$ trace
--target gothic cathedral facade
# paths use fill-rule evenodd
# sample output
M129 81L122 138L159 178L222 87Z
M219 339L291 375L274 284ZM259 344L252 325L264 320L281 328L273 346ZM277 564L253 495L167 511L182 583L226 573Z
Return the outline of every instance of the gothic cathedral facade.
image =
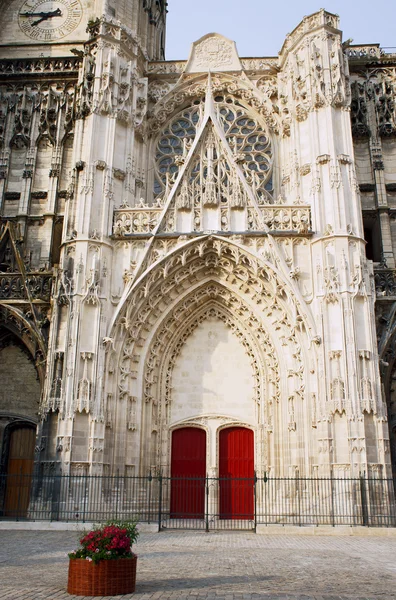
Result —
M285 40L277 58L240 58L235 43L218 34L208 34L192 44L188 61L164 61L166 1L153 0L0 0L0 444L2 473L12 468L12 441L19 434L39 471L93 475L169 473L177 446L175 432L203 432L204 472L218 477L222 434L228 430L247 431L256 473L280 477L355 476L390 477L396 458L396 262L396 55L384 53L378 45L354 46L342 41L338 17L323 10L303 19Z

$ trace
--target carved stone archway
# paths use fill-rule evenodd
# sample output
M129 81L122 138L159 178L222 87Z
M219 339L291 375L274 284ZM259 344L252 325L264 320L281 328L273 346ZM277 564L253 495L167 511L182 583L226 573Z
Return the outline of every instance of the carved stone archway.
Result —
M181 313L179 307L166 318L156 332L145 362L143 397L145 413L143 419L146 433L144 437L145 442L150 439L150 431L156 434L151 443L156 443L155 452L142 452L142 456L146 455L155 456L155 468L166 474L168 470L170 451L170 431L175 425L188 424L203 425L209 430L222 424L242 424L243 414L238 418L216 406L208 412L208 410L175 422L175 417L170 418L173 401L174 382L173 378L175 366L186 343L198 328L211 320L222 322L242 346L248 360L253 383L248 404L254 407L254 422L247 422L256 431L256 455L261 469L268 464L268 433L271 429L277 402L280 396L280 383L279 364L276 351L268 334L259 326L253 331L240 318L238 311L232 312L226 304L227 290L213 282L209 282L191 293L188 301L199 296L201 304L197 301L194 308ZM214 452L209 449L207 464L211 471L215 467Z
M311 425L315 409L311 406L312 390L316 383L306 370L306 364L314 365L316 360L316 345L313 340L310 320L300 308L299 300L273 265L248 255L244 250L225 240L208 237L183 246L153 265L137 282L119 314L115 327L114 335L109 338L107 357L107 419L113 430L110 436L113 440L104 446L113 447L113 456L108 459L116 467L116 457L126 456L126 461L131 467L130 472L136 472L139 464L141 468L162 465L167 452L165 444L158 455L160 429L159 408L158 397L166 397L166 381L173 352L177 353L177 346L182 332L208 310L219 311L233 329L240 332L251 356L256 355L262 380L269 382L265 394L260 391L260 399L265 396L267 404L276 407L277 415L271 418L270 412L257 423L257 427L266 427L269 436L275 428L285 441L291 431L298 429L301 437L305 436L307 427ZM264 451L260 450L261 466L265 466ZM289 442L277 440L288 452ZM152 433L156 440L144 445ZM298 461L307 463L307 458L301 455ZM154 414L153 427L149 418L149 414ZM273 374L264 376L266 369ZM301 470L309 467L301 464Z

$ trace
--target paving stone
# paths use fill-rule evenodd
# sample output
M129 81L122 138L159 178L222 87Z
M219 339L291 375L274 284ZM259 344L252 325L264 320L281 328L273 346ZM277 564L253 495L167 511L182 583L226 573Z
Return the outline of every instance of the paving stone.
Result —
M118 596L119 600L281 600L396 600L396 537L369 536L365 537L269 535L264 536L228 532L211 534L184 531L179 532L143 533L134 548L139 557L136 591L134 595ZM0 600L83 600L66 593L68 560L67 553L76 547L78 536L75 532L16 531L2 530L0 534Z

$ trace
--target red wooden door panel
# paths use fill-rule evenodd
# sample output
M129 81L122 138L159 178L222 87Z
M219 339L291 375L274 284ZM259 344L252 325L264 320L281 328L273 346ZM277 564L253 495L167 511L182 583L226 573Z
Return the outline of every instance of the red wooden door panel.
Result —
M172 436L171 481L171 503L170 510L172 518L203 518L205 506L206 449L206 432L201 429L190 427L174 430Z
M254 435L252 430L240 427L232 427L220 430L219 443L219 466L220 488L220 518L243 519L253 519L254 511Z

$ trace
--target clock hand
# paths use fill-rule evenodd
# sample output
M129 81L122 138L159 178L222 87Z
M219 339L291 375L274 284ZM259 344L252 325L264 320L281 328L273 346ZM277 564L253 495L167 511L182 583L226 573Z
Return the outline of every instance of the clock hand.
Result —
M26 13L20 13L20 16L25 17L43 16L47 14L48 13L42 12L30 12Z
M51 12L47 13L47 17L50 18L58 16L62 16L62 12L60 8L57 9Z
M60 8L57 9L51 12L35 12L21 13L20 16L27 17L36 17L34 16L45 18L45 19L54 17L55 16L62 16L62 12Z
M37 26L38 25L42 22L48 19L48 17L46 16L44 16L42 17L36 21L32 22L31 25L33 27Z
M62 16L62 12L60 8L57 8L57 9L50 12L29 13L21 13L21 17L48 17L46 16L55 17L60 17Z
M50 18L58 16L62 16L60 9L56 9L58 10L48 13L44 13L42 17L41 15L41 18L31 24L32 27L39 25L42 22Z

